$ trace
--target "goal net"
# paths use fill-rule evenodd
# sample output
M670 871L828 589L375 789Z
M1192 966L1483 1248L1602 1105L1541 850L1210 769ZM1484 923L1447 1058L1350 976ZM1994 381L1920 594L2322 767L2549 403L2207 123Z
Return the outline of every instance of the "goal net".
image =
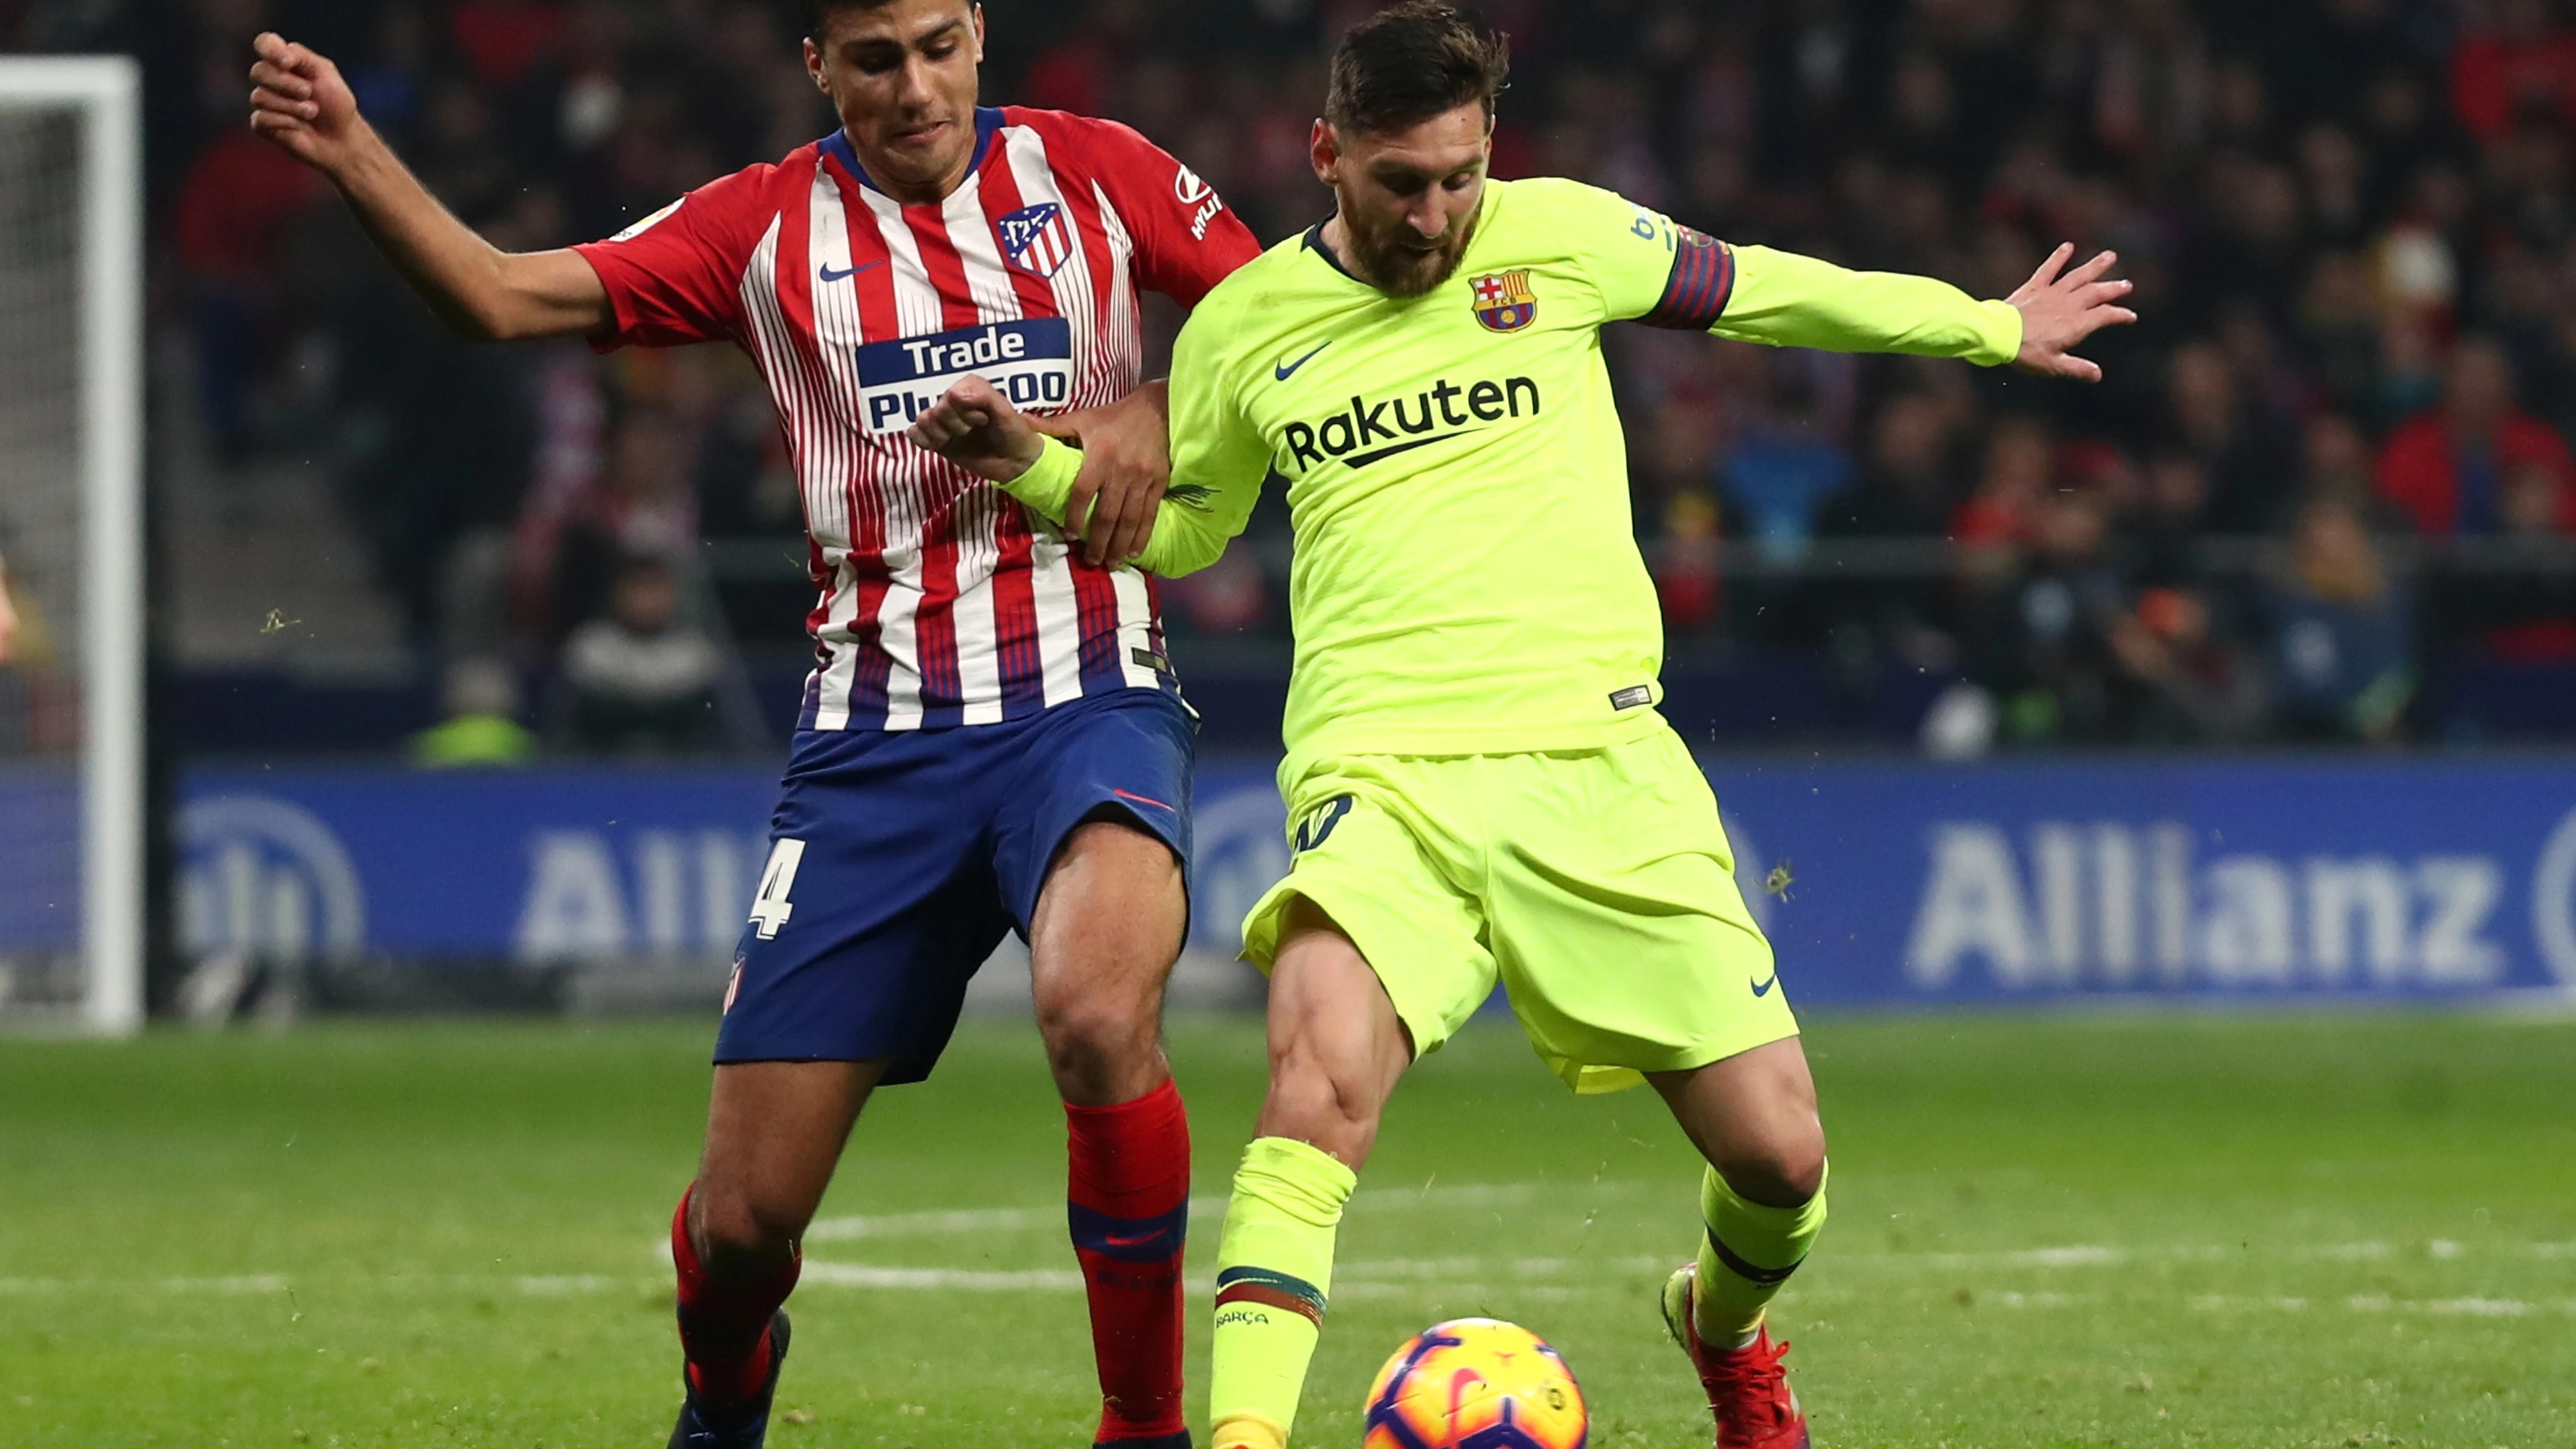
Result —
M0 671L0 1025L129 1033L142 1023L144 947L141 454L139 86L134 66L121 58L0 58L0 568L18 624Z

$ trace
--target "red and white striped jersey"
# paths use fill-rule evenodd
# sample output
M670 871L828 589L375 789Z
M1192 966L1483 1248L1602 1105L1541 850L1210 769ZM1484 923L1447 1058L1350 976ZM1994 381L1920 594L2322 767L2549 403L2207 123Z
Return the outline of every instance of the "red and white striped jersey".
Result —
M842 133L707 185L611 240L578 247L603 279L616 319L603 347L733 340L753 357L770 386L803 493L817 603L807 624L818 645L799 728L908 730L1009 721L1085 696L1126 688L1178 689L1165 656L1151 582L1130 567L1097 568L1003 492L909 442L904 429L962 376L982 374L1027 411L1044 413L1109 404L1141 384L1140 284L1190 305L1260 250L1249 231L1200 178L1126 126L1054 111L980 108L976 158L966 180L940 204L901 205L870 183Z

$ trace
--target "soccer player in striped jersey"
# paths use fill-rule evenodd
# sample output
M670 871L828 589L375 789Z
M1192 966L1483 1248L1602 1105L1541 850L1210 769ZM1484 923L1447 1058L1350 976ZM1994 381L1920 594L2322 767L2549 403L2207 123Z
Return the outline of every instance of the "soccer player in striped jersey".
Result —
M1237 272L1195 312L1175 352L1172 486L1140 562L1163 574L1206 566L1245 522L1268 473L1283 475L1297 542L1292 593L1297 653L1285 727L1292 870L1245 921L1245 954L1270 970L1270 1090L1236 1180L1218 1263L1210 1413L1215 1449L1283 1449L1328 1304L1336 1229L1396 1082L1502 985L1539 1056L1577 1092L1653 1083L1702 1157L1696 1259L1666 1280L1660 1308L1705 1389L1720 1449L1806 1449L1809 1431L1764 1320L1769 1302L1806 1256L1825 1219L1826 1153L1813 1084L1770 946L1745 906L1709 783L1657 708L1663 636L1654 591L1632 533L1624 443L1600 347L1601 328L1621 319L1778 345L1952 357L2089 381L2100 370L2071 351L2100 327L2131 320L2107 253L2066 273L2063 247L2012 299L1979 301L1931 279L1856 272L1765 248L1728 246L1608 192L1564 180L1488 180L1494 104L1506 71L1504 42L1437 0L1407 0L1359 24L1341 42L1312 152L1337 214ZM992 387L965 381L914 432L1050 516L1067 518L1076 455L1030 430Z
M1030 940L1039 1023L1068 1115L1070 1227L1087 1286L1104 1404L1097 1441L1130 1449L1182 1449L1180 1268L1189 1175L1188 1125L1158 1041L1162 990L1184 935L1192 724L1167 661L1148 580L1129 563L1168 476L1160 385L1141 390L1140 286L1193 305L1259 247L1197 175L1122 125L1059 113L976 105L985 17L970 0L807 0L806 66L843 125L781 161L718 179L607 241L560 251L504 255L443 210L367 126L331 62L271 34L257 40L252 125L332 180L389 258L429 302L478 339L582 335L602 347L731 341L751 354L770 386L805 498L817 657L718 1040L706 1155L672 1222L687 1392L673 1446L759 1445L783 1356L801 1238L870 1091L926 1077L951 1032L968 978L1011 928ZM909 441L906 426L970 372L1082 437L1099 506L1087 536L1068 536L986 482Z

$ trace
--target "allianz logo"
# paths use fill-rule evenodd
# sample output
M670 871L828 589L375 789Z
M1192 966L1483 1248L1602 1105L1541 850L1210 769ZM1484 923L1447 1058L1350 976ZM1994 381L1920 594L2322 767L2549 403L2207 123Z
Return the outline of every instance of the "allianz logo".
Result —
M186 805L177 818L179 929L185 951L196 960L225 955L295 967L316 959L350 959L362 954L368 939L367 899L360 877L336 834L316 817L294 804L268 797L239 795L201 799Z
M1931 993L1953 988L1975 970L2003 989L2478 989L2504 985L2512 960L2509 931L2527 923L2533 951L2561 982L2576 984L2576 813L2568 815L2531 869L2524 923L2506 908L2514 873L2497 857L2473 854L2281 856L2237 851L2203 859L2195 832L2183 822L2036 822L2017 838L1999 823L1943 821L1929 831L1927 872L1909 934L1904 967L1910 986Z

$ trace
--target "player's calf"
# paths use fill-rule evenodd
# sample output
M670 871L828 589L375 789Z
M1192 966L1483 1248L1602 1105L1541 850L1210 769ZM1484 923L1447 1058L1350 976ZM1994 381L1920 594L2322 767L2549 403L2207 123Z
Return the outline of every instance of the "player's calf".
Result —
M1804 1259L1825 1219L1826 1149L1811 1076L1798 1040L1791 1036L1688 1072L1654 1075L1653 1082L1708 1163L1702 1186L1702 1216L1706 1229L1697 1271L1696 1326L1707 1343L1722 1351L1748 1344L1758 1335L1764 1310Z
M671 1245L677 1283L676 1304L687 1394L683 1414L711 1422L742 1417L773 1388L781 1354L776 1329L780 1309L801 1275L801 1257L792 1238L779 1256L766 1260L744 1253L739 1242L729 1250L722 1273L710 1268L702 1232L697 1190L693 1184L674 1214Z
M1112 815L1081 824L1068 838L1048 875L1031 922L1032 974L1038 1023L1068 1117L1068 1223L1088 1296L1103 1408L1094 1442L1126 1449L1187 1449L1182 1406L1182 1264L1188 1216L1190 1141L1185 1109L1159 1045L1163 990L1186 924L1186 902L1174 847Z
M1258 1137L1247 1149L1236 1175L1219 1257L1210 1409L1215 1449L1284 1449L1327 1308L1338 1222L1373 1142L1384 1105L1411 1057L1409 1040L1379 980L1354 945L1311 905L1300 902L1275 961L1269 1014L1271 1079Z
M885 1065L880 1062L759 1062L720 1066L715 1073L706 1150L699 1177L682 1198L671 1227L678 1314L692 1409L719 1422L763 1400L776 1380L773 1323L801 1273L799 1240L818 1207L851 1127Z
M1826 1150L1811 1077L1799 1042L1791 1036L1689 1072L1655 1075L1651 1079L1706 1160L1700 1202L1704 1231L1696 1259L1667 1282L1662 1305L1667 1326L1688 1353L1707 1394L1721 1449L1806 1449L1806 1424L1781 1361L1788 1345L1771 1343L1764 1322L1768 1306L1804 1261L1826 1220Z

